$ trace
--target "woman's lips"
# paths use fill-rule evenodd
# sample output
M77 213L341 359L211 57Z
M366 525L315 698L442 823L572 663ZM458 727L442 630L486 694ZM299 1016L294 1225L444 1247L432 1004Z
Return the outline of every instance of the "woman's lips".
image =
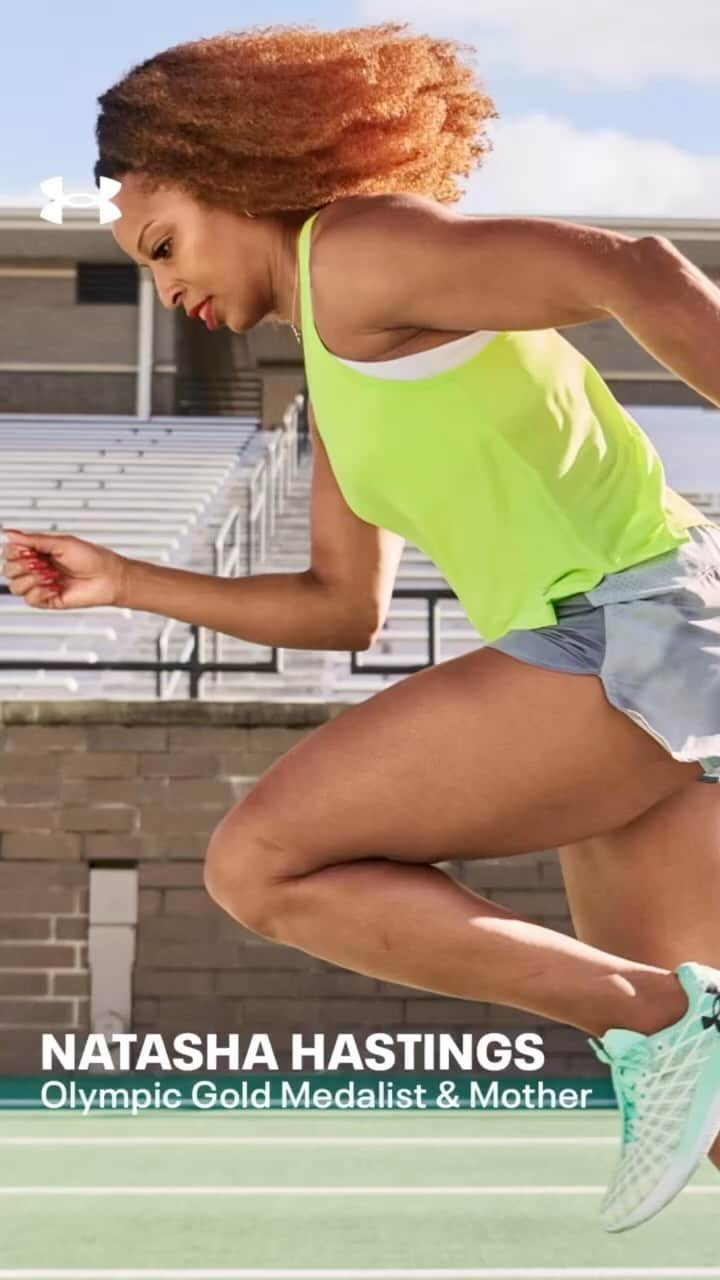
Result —
M218 326L217 320L214 313L213 304L213 299L209 298L203 305L198 312L198 316L205 322L206 326L210 331L215 330Z

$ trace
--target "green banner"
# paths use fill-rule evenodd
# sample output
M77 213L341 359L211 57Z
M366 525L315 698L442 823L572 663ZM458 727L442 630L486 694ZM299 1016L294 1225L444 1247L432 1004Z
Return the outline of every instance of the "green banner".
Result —
M220 1110L259 1112L270 1110L318 1112L371 1111L583 1111L615 1108L616 1102L610 1078L584 1078L508 1076L451 1076L429 1073L413 1075L371 1076L367 1073L221 1074L182 1074L113 1073L89 1072L0 1078L0 1111L123 1112L136 1114L178 1110L199 1112Z

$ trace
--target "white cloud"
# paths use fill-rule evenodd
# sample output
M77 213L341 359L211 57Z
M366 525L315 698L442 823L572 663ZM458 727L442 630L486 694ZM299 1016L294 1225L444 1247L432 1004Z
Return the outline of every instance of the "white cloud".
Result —
M582 130L567 120L537 112L508 120L489 121L487 131L495 146L480 169L458 180L466 193L454 208L461 212L555 216L621 216L717 218L720 210L720 157L691 153L665 141L642 139L610 129Z
M8 193L0 192L0 207L24 207L37 205L40 208L44 202L42 194L38 200L37 191L31 191Z
M530 0L395 0L391 10L393 20L410 22L416 33L436 21L436 35L448 35L448 24L457 22L465 29L460 37L475 45L483 71L500 62L511 64L516 70L536 74L556 74L568 85L587 85L588 81L617 86L637 87L657 77L670 77L700 83L720 83L720 6L713 0L638 0ZM359 19L364 23L388 21L386 0L360 0Z

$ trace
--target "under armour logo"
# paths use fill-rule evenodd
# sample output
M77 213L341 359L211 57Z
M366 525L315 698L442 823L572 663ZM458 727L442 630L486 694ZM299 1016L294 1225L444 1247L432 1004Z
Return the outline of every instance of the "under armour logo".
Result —
M714 995L713 1007L710 1015L701 1017L703 1029L708 1029L714 1025L719 1034L720 1032L720 989L716 984L712 983L705 988L706 992Z
M40 217L47 221L57 224L63 224L63 208L68 207L97 207L99 211L99 223L107 223L118 219L123 215L112 202L110 198L120 191L122 185L119 181L100 176L98 188L93 192L64 193L62 176L46 180L39 184L43 193L52 199L40 212Z

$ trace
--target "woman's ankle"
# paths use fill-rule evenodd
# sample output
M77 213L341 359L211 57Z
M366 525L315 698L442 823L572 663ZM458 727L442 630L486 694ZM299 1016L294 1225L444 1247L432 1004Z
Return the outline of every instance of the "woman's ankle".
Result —
M611 974L600 980L603 994L596 1002L596 1029L590 1033L598 1037L603 1035L611 1028L621 1028L651 1035L675 1025L688 1010L688 997L675 973L648 969L634 972Z

